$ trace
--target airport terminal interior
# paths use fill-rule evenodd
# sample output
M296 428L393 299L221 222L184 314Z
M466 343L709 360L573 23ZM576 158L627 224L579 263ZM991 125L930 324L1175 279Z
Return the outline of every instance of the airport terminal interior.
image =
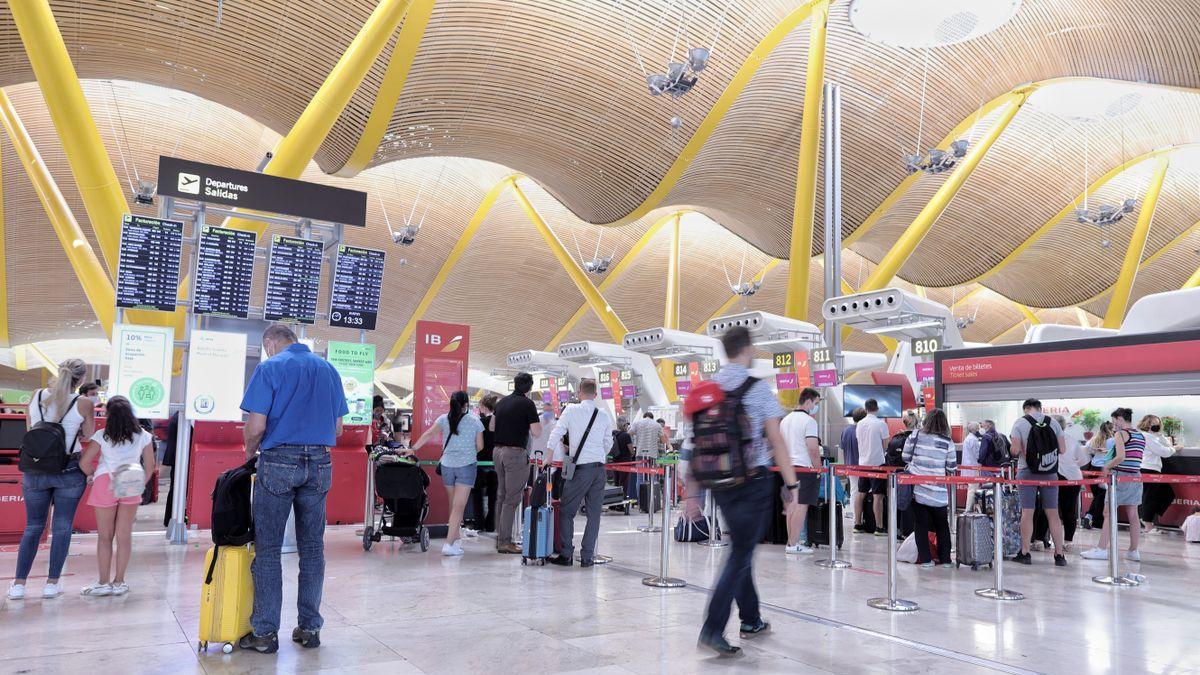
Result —
M0 592L0 673L1200 673L1200 52L1200 2L1176 0L0 0Z

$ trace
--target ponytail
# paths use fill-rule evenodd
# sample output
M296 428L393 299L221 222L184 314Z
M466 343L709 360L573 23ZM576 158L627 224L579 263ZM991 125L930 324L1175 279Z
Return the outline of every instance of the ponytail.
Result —
M457 434L459 422L467 413L469 405L469 395L464 391L457 391L451 396L450 403L450 409L448 417L448 422L451 436Z
M66 360L59 364L57 374L45 392L49 396L49 401L44 394L41 403L47 414L62 417L69 413L67 407L75 390L82 381L86 373L86 365L81 359L73 358Z

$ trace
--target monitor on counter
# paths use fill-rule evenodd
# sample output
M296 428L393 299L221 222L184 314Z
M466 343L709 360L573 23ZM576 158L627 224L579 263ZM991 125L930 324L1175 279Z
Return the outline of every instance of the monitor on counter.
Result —
M0 450L19 450L22 442L23 437L27 429L26 420L22 418L18 419L13 419L0 419Z
M869 399L875 399L879 407L877 418L900 418L903 412L902 399L902 387L894 385L844 385L843 390L843 416L850 417L855 409L862 407L865 401Z

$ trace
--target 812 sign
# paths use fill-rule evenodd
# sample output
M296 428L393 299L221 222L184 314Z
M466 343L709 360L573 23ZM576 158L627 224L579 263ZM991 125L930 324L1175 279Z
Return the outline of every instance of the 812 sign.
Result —
M930 337L914 340L910 343L912 356L930 356L941 350L941 342L939 337Z

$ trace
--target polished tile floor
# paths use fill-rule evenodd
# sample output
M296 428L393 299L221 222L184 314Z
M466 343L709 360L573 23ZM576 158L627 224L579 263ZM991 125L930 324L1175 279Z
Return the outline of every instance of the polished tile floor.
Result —
M1138 571L1147 578L1140 588L1112 589L1091 582L1107 565L1072 556L1069 568L1054 568L1048 553L1034 552L1034 567L1006 565L1006 586L1027 594L1023 602L1003 603L974 596L974 589L991 585L991 572L899 566L898 596L920 603L920 611L896 615L868 607L867 599L886 593L886 552L884 539L855 534L843 551L854 567L833 572L812 565L811 556L784 556L780 546L761 546L756 561L758 587L774 632L753 640L740 660L718 660L694 647L708 589L727 550L677 543L671 544L671 574L689 581L688 589L660 590L642 585L641 578L658 566L659 535L637 532L647 516L605 515L600 549L616 561L593 570L522 567L515 557L494 555L490 538L467 540L465 557L454 559L385 542L364 553L352 527L331 528L326 535L328 561L321 649L307 652L286 641L276 656L196 651L199 589L206 538L201 532L187 546L168 546L157 532L138 532L129 580L133 592L121 598L87 599L76 592L94 577L94 537L76 536L65 580L69 594L51 601L40 600L41 578L31 581L31 599L0 606L0 673L241 673L274 672L385 673L690 673L695 672L902 673L1200 673L1197 627L1200 623L1200 546L1169 535L1149 536ZM5 587L16 558L11 546L0 550L0 577ZM294 589L285 592L284 632L294 626ZM285 556L285 577L295 579L296 556ZM1079 533L1076 544L1091 543L1099 531ZM44 551L34 574L44 574Z

